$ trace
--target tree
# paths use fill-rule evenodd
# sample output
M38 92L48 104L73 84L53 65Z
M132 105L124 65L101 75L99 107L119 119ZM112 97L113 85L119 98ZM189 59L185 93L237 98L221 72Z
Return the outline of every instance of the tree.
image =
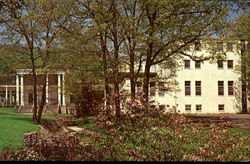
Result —
M45 76L43 80L43 86L42 99L39 105L39 109L38 110L37 93L37 74L36 70L39 69L45 70L45 75L48 68L48 64L49 58L53 47L56 43L58 35L61 30L57 25L55 21L63 23L67 23L67 16L63 15L59 12L58 8L62 9L66 6L61 5L56 1L21 1L24 3L17 4L20 6L16 7L11 3L4 4L1 13L3 16L3 22L2 26L4 30L2 34L4 40L10 44L14 45L18 47L18 51L23 55L27 55L29 58L30 67L32 68L33 86L33 93L34 97L33 101L34 105L33 112L33 120L40 123L41 119L42 112L45 102L45 86L46 88ZM65 10L70 8L64 8Z
M228 36L230 40L231 39L240 40L240 45L239 43L238 47L240 51L241 60L235 68L236 72L237 72L241 75L240 79L241 83L241 97L242 111L243 113L248 111L248 108L247 101L250 101L250 43L250 23L249 25L250 18L250 14L249 10L246 9L241 12L245 13L241 15L236 18L237 19L232 22L232 28L229 28L228 31L230 35Z
M143 39L143 52L141 52L145 54L145 59L146 61L145 66L143 90L145 97L146 101L148 101L148 93L150 74L150 70L152 66L162 63L170 59L177 59L182 56L187 56L193 59L200 60L204 60L208 58L200 57L193 53L195 55L188 54L186 50L192 45L206 36L207 37L215 35L219 35L223 29L227 25L225 17L228 13L228 8L226 3L219 1L170 1L172 0L165 1L157 0L153 1L147 0L149 1L141 1L141 10L145 10L145 17L143 21L144 32Z

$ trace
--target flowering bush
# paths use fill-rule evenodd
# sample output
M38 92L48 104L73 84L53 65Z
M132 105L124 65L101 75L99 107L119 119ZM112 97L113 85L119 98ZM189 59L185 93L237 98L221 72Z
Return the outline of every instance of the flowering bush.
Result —
M132 100L127 102L126 107L127 112L122 114L119 120L111 114L101 111L95 119L95 125L102 129L94 135L88 137L89 141L84 140L88 136L82 136L84 142L75 136L63 136L44 138L38 142L29 147L24 147L17 152L10 152L7 148L0 158L0 160L68 160L91 161L126 161L130 160L135 161L245 161L250 160L250 138L249 133L243 137L238 133L233 133L228 127L231 122L216 124L212 123L205 126L203 124L195 123L174 110L166 113L156 107L152 108L140 100Z

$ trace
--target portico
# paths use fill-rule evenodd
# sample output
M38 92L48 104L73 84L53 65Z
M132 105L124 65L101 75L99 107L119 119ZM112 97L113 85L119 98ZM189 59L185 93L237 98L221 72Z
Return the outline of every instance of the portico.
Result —
M37 70L36 72L37 76L37 103L39 104L40 101L42 96L42 88L45 81L46 85L46 96L45 94L46 100L46 107L52 107L54 108L59 107L63 109L63 107L66 107L67 102L67 98L65 95L65 86L64 88L65 80L65 72L63 71L56 71L52 70L48 71ZM23 107L33 107L33 97L34 99L33 90L33 83L32 70L30 69L18 69L16 72L16 101L16 105L19 109Z

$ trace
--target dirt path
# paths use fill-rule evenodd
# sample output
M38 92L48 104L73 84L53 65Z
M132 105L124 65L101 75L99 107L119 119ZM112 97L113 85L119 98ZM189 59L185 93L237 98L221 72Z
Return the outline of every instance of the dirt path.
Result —
M223 122L228 121L232 122L232 127L240 128L245 129L246 129L250 130L250 114L186 114L185 116L194 120L198 120L202 122Z

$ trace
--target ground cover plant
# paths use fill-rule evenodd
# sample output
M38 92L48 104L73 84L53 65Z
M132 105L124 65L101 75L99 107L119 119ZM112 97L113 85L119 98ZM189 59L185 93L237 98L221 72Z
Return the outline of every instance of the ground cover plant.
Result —
M0 153L4 147L9 147L11 150L16 151L21 145L22 147L24 133L35 131L39 130L39 125L32 122L32 115L21 115L17 113L15 108L0 108L0 128L1 126L0 133ZM56 118L53 116L45 115L44 114L43 119L52 119Z

